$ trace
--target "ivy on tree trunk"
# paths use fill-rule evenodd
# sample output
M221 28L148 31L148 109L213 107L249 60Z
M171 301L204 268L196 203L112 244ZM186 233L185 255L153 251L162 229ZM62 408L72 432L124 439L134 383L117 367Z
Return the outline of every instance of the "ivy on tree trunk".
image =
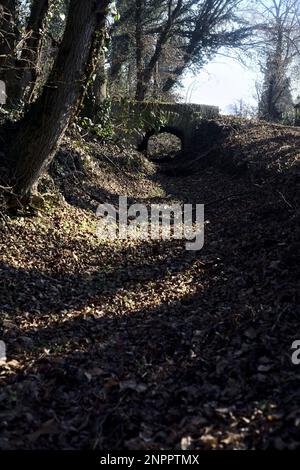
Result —
M108 8L109 0L71 0L64 37L56 60L50 75L39 98L33 103L20 123L9 152L12 170L12 179L15 193L20 197L27 197L40 176L45 170L52 159L70 121L81 100L91 72L91 61L104 27Z

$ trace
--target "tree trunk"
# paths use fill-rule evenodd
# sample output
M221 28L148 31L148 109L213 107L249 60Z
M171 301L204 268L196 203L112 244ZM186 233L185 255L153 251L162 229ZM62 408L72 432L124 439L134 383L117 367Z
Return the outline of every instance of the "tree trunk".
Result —
M197 39L196 41L197 36L195 32L191 37L190 43L186 48L182 64L176 67L172 74L172 76L167 79L163 87L163 92L169 92L178 82L178 81L187 68L191 61L191 57L192 57L197 44Z
M161 31L156 43L154 52L146 66L143 69L142 62L142 46L138 43L142 44L142 32L141 25L138 30L138 19L141 24L141 14L140 9L137 8L136 15L136 20L137 28L136 32L137 62L137 84L136 99L139 101L143 101L147 92L157 64L161 56L164 47L168 40L169 39L174 22L180 14L182 6L182 0L178 0L174 9L173 6L173 1L169 0L168 5L168 17L164 26ZM137 0L136 5L138 5L141 0Z
M135 37L136 59L136 72L137 76L136 89L136 95L135 97L137 101L143 101L145 96L146 91L143 80L143 42L142 19L142 0L136 0L135 7Z
M86 78L90 73L90 66L89 62L99 35L99 28L103 25L107 12L108 0L98 1L100 0L71 0L64 37L56 60L48 80L39 98L31 106L20 125L10 150L10 154L13 170L14 192L21 197L29 195L31 189L52 159L58 146L83 94Z
M108 95L107 90L107 80L105 68L105 56L103 48L104 34L102 35L103 43L100 42L91 55L90 62L93 66L86 78L86 84L85 91L76 110L76 113L88 117L93 120L96 118L102 103L105 101ZM103 33L105 30L105 24L103 24Z
M158 40L156 45L155 50L150 60L144 70L142 71L140 79L138 81L137 95L136 98L139 101L143 101L149 88L149 86L159 59L160 59L163 48L168 38L169 30L168 26L161 34Z
M6 86L6 94L7 96L6 103L9 107L13 104L15 91L15 45L17 37L15 23L16 7L16 0L0 0L0 80L4 81Z
M118 80L120 72L124 63L126 63L130 52L129 39L128 34L124 33L119 36L116 35L111 37L111 43L110 62L109 79L110 83L114 82L114 81Z
M105 68L105 54L101 51L97 66L95 72L96 78L95 78L93 86L93 90L95 98L95 103L96 107L100 106L107 97L107 78Z
M38 76L38 70L40 51L45 20L49 7L49 0L33 0L30 16L27 26L21 56L18 62L18 87L16 100L20 100L23 98L26 90L26 101L32 101L35 86Z
M90 51L85 74L85 81L82 93L74 110L74 116L79 114L87 104L90 109L93 117L97 111L96 106L101 104L106 97L106 85L105 62L105 58L104 49L106 37L106 15L103 15L102 19L99 19L97 27L97 32L94 36L94 39ZM106 1L106 6L108 6L110 0ZM99 85L100 90L96 90L97 85ZM101 94L105 94L105 97Z

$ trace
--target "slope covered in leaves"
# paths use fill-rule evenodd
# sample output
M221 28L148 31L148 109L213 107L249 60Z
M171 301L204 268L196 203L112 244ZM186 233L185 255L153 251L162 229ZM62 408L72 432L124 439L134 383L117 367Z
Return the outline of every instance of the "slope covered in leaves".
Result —
M45 193L45 206L33 217L6 218L1 228L1 282L0 287L1 337L7 344L7 362L0 368L0 449L238 449L295 448L300 446L300 369L291 362L291 343L300 337L298 304L299 300L299 204L296 191L296 160L300 151L300 131L282 128L280 135L272 126L228 122L221 124L225 136L210 162L202 163L186 176L167 176L139 155L121 152L116 148L67 142L40 187ZM180 201L206 204L205 246L200 252L187 252L182 241L104 242L96 237L95 207L101 202L117 203L118 194L127 194L131 201L156 202ZM261 171L251 171L258 161ZM235 170L246 159L243 171Z

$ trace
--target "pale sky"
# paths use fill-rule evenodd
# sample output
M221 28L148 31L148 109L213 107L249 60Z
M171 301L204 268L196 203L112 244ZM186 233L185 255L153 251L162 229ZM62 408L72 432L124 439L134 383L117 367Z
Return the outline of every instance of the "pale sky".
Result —
M258 72L248 67L242 65L232 58L220 57L215 59L196 75L187 73L182 82L184 88L179 91L182 96L184 101L193 103L202 104L215 105L220 107L221 112L228 113L228 106L242 99L248 104L252 105L256 105L255 94L255 83L259 76Z

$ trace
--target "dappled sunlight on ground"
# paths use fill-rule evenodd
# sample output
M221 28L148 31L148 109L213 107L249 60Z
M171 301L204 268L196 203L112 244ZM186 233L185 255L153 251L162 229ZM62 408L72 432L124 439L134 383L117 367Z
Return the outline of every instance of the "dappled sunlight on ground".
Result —
M217 167L202 168L185 177L167 177L160 173L143 174L130 189L130 202L173 201L206 203L205 247L199 252L186 252L184 241L100 241L95 234L97 221L93 207L101 197L122 194L125 175L120 172L120 184L111 166L109 176L115 178L111 189L107 177L103 176L84 209L77 204L88 184L97 184L81 174L81 187L60 176L66 200L47 201L39 217L7 219L0 232L2 261L0 266L1 336L7 346L7 363L0 367L1 448L5 449L125 449L209 449L294 448L299 446L299 376L297 367L291 363L290 346L299 334L299 320L296 312L298 267L297 254L299 214L293 199L280 179L282 198L261 178L258 183L245 176L225 172ZM72 202L72 191L77 193L77 199Z

